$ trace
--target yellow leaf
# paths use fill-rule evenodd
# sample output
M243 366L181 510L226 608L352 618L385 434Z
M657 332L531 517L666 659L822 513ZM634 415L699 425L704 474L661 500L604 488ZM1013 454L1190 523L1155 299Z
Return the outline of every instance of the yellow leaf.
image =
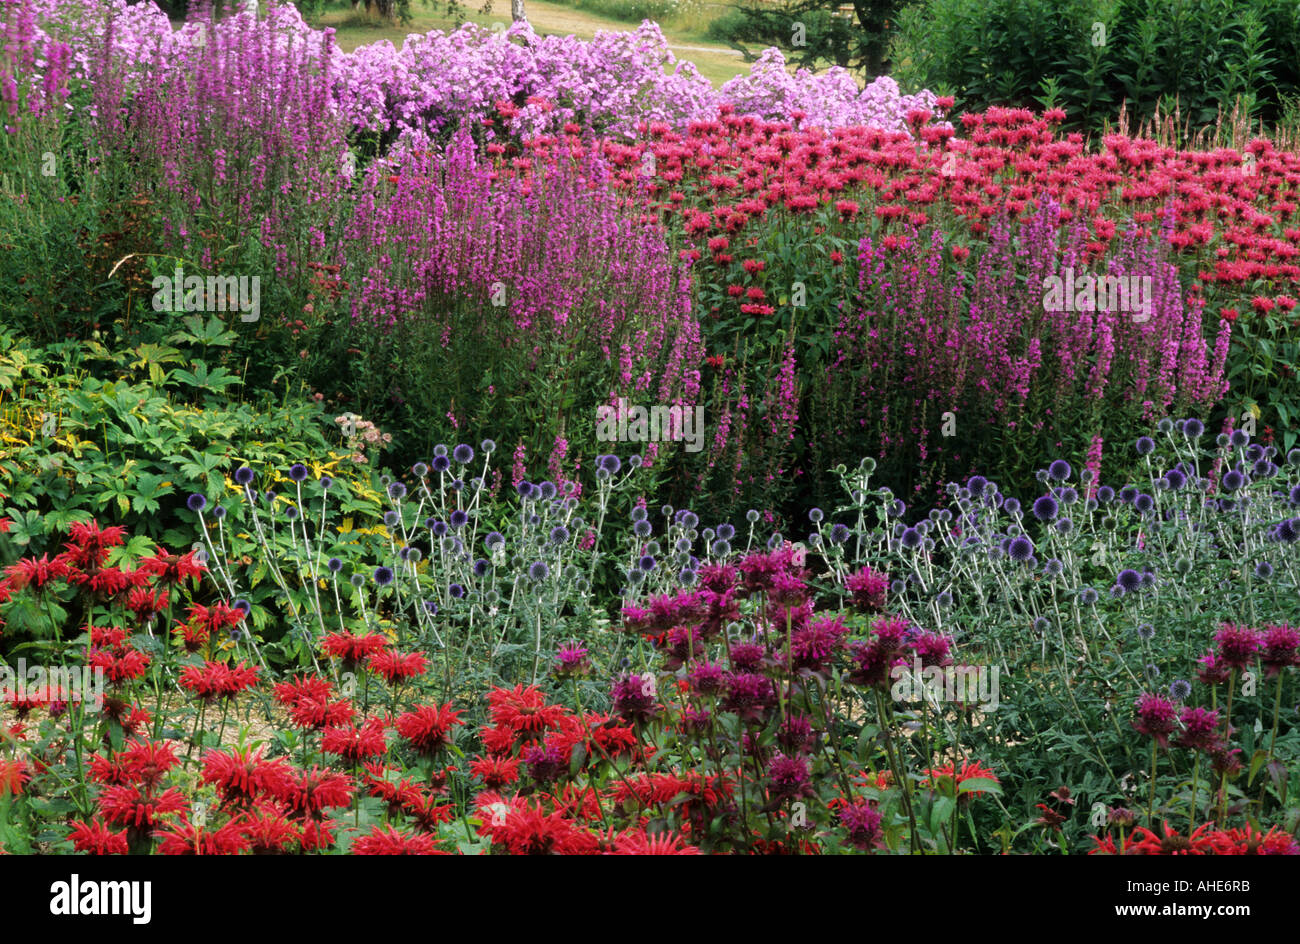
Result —
M354 522L353 518L349 516L344 519L341 525L337 526L337 531L344 534L349 533L353 530Z

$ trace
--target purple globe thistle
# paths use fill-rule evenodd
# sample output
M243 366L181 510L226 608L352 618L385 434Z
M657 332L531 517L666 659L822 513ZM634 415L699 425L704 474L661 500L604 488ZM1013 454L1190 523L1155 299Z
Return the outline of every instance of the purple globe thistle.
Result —
M1166 473L1163 479L1167 487L1171 490L1180 490L1186 483L1186 477L1183 472L1178 469L1170 469Z
M402 482L395 481L388 486L388 493L390 497L395 500L403 498L407 492L406 486Z
M1143 456L1151 455L1155 448L1155 442L1151 437L1145 436L1140 436L1135 443L1135 449L1138 455Z
M429 465L434 472L441 473L446 472L450 467L450 460L444 455L435 455L430 461Z
M1071 465L1065 460L1059 459L1054 461L1049 465L1048 472L1048 476L1055 481L1065 481L1071 476L1072 472Z
M212 514L214 519L221 522L227 515L227 510L223 505L218 505L213 508Z
M1284 668L1300 665L1300 655L1297 651L1300 647L1300 630L1284 623L1266 625L1262 631L1260 657L1268 677L1277 676Z
M319 479L319 484L323 491L327 491L332 487L333 481L332 477L325 475Z
M207 500L205 496L199 493L193 493L188 496L186 504L190 511L197 513L201 513L207 506Z
M768 796L775 801L791 800L806 796L811 796L813 792L806 760L800 757L793 757L778 753L768 765Z
M380 566L374 569L373 578L376 584L380 586L387 586L393 582L394 574L391 568L384 566Z
M1142 576L1138 571L1131 569L1124 569L1118 574L1117 581L1118 586L1122 588L1125 593L1137 590L1141 586Z
M969 491L972 498L978 499L983 493L988 483L987 478L977 475L971 477L967 482L966 487Z
M1184 701L1190 696L1192 689L1190 682L1182 679L1175 679L1170 683L1169 688L1170 697L1174 700L1180 702Z
M490 567L490 563L485 559L480 558L475 561L472 569L475 576L481 578L485 576L489 571Z
M308 469L303 463L296 463L290 466L288 473L289 478L296 483L300 483L306 480L308 476Z
M1182 425L1182 433L1187 437L1191 439L1199 439L1204 433L1204 425L1199 419L1193 418L1188 418Z
M468 521L468 515L464 510L456 509L449 516L449 527L453 529L458 529L464 526Z
M343 569L343 563L338 557L331 557L327 563L327 569L333 574L337 574Z
M390 510L385 512L382 518L384 525L389 528L393 528L397 526L400 520L400 516L397 511Z
M1034 556L1034 546L1028 537L1021 535L1013 539L1009 544L1007 550L1008 556L1013 560L1023 563L1032 560Z
M528 567L528 574L531 579L537 582L545 580L549 574L549 568L545 562L541 561L536 561Z
M1133 497L1133 505L1136 511L1143 514L1150 512L1154 508L1155 502L1154 497L1146 493L1140 493Z
M505 538L500 532L492 531L487 534L484 539L484 544L487 550L491 551L500 546L504 546L505 542Z
M426 478L429 472L429 468L427 464L423 462L417 462L412 467L412 472L417 478L422 479Z
M597 462L598 467L602 469L609 475L617 474L621 468L621 461L616 455L611 454L598 457Z
M484 439L480 444L480 448L484 454L491 455L496 449L496 443L490 439Z
M847 831L849 843L861 851L871 851L879 846L881 841L881 833L882 815L865 801L844 805L839 812L840 821Z
M457 583L451 583L448 588L448 592L451 597L455 599L460 599L464 598L466 592L464 587Z
M1044 495L1036 500L1032 506L1032 514L1040 521L1051 521L1056 517L1059 511L1059 507L1056 499L1049 495Z
M1136 718L1132 723L1135 730L1142 734L1152 736L1160 747L1168 747L1168 736L1175 730L1176 709L1173 703L1163 697L1153 694L1142 694L1135 703Z
M1244 670L1252 664L1261 647L1262 641L1259 633L1249 627L1228 623L1223 623L1215 636L1218 658L1225 665L1233 669Z
M249 467L245 465L240 467L235 471L234 476L235 482L242 486L249 486L253 480L254 476L253 470Z
M465 465L471 462L474 458L475 453L472 447L467 444L458 444L452 452L452 456L455 461L461 465Z
M1220 719L1218 711L1198 707L1184 709L1179 716L1183 731L1174 742L1177 746L1196 750L1213 751L1221 747L1221 741L1217 732Z
M657 563L656 559L651 555L646 554L640 557L637 562L637 565L640 570L647 573L651 571L656 567Z
M1098 487L1096 494L1097 501L1102 504L1107 504L1114 500L1115 496L1115 492L1114 488L1108 485L1103 485Z
M1245 446L1249 443L1250 439L1249 435L1243 430L1234 430L1230 436L1230 441L1232 446L1240 448Z
M923 535L914 527L909 527L904 529L900 537L901 546L911 549L917 548L922 542Z

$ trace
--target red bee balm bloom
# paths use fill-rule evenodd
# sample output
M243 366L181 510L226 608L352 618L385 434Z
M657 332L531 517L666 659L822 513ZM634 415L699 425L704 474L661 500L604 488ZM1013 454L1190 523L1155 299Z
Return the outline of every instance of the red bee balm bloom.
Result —
M410 743L421 754L432 755L452 744L451 730L454 726L465 724L459 719L460 711L452 710L451 703L438 707L426 705L399 716L396 721L396 727L399 735Z

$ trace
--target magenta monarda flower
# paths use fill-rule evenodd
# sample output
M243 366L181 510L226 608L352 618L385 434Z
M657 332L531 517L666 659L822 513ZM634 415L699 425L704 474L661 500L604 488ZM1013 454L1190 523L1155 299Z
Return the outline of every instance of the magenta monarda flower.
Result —
M880 845L882 815L865 802L865 801L845 805L840 811L840 821L847 831L850 844L862 851L869 851Z
M806 669L812 671L821 671L828 667L829 660L842 645L843 637L848 633L848 629L839 618L831 618L811 623L792 634L790 642L790 660L794 669Z
M558 650L556 658L555 674L562 677L571 677L588 674L592 668L589 658L589 649L576 643L564 645Z
M1145 694L1137 699L1135 706L1136 719L1132 722L1134 729L1141 733L1154 737L1159 746L1168 747L1168 736L1174 731L1177 712L1174 704L1161 696L1150 694Z
M1260 657L1268 676L1275 676L1287 667L1300 665L1300 630L1284 623L1280 625L1269 624L1265 626L1261 635L1261 648Z
M1202 683L1211 686L1227 682L1231 675L1231 669L1212 652L1206 652L1198 661L1197 676Z
M860 611L867 613L881 612L885 605L889 582L887 574L874 571L868 566L848 576L844 585L851 597L852 605Z
M721 690L724 681L725 671L721 665L707 663L699 663L692 667L688 677L692 690L697 694L706 696L715 694Z
M802 758L777 754L770 763L768 769L768 791L772 801L792 800L813 794L807 762Z
M769 590L769 599L783 610L800 607L808 598L808 590L802 579L795 574L787 571L779 571L772 575Z
M726 680L726 695L721 707L725 711L736 714L742 721L762 721L767 710L775 701L775 694L770 678L756 673L740 672L730 674Z
M952 664L951 654L952 640L948 637L929 632L924 632L917 637L913 643L913 647L923 667L942 667Z
M1184 732L1176 739L1177 746L1198 750L1213 751L1219 748L1221 744L1217 731L1220 719L1217 711L1203 708L1185 708L1179 717Z
M616 713L625 720L631 722L649 722L662 710L655 697L655 686L653 676L630 675L614 684L612 693L613 707Z
M1230 623L1224 623L1216 634L1215 641L1218 651L1218 656L1221 662L1231 668L1243 670L1252 664L1261 647L1261 635L1251 628Z

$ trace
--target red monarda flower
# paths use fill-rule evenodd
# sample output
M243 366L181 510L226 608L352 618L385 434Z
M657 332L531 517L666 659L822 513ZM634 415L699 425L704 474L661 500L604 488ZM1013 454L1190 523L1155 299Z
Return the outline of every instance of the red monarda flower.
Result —
M137 573L157 578L166 584L178 585L188 578L199 579L206 569L205 565L197 560L195 550L182 555L175 555L162 553L141 560L137 568Z
M347 668L352 668L364 662L372 655L388 648L389 642L384 636L378 634L358 635L347 632L341 632L328 635L323 639L321 646L324 653L331 657L341 659Z
M116 825L133 827L138 829L157 826L161 818L187 808L185 796L178 788L172 787L155 796L135 785L119 785L106 788L100 797L100 810L107 821Z
M520 760L516 758L495 756L485 757L480 755L470 762L469 770L472 775L479 778L488 789L497 790L518 781Z
M367 719L361 726L325 728L322 740L322 750L326 753L335 755L352 764L356 764L367 758L382 755L386 750L386 744L383 721L377 718Z
M425 673L428 663L427 658L421 653L400 654L391 650L384 650L370 655L368 662L369 667L383 677L389 684L397 684Z
M452 744L452 728L465 723L459 718L461 711L452 709L451 702L441 706L423 705L410 712L400 715L396 720L396 728L399 735L423 755L432 755Z
M31 777L24 760L19 758L8 760L0 759L0 796L17 796L23 793L25 785Z
M179 763L172 742L163 741L134 740L129 742L109 760L97 754L89 759L90 776L97 782L106 785L137 784L153 790L160 786L169 770Z
M201 778L202 782L216 785L218 791L226 802L247 803L258 797L283 797L292 789L295 774L291 766L282 759L266 760L261 749L245 748L232 748L228 751L214 750L205 754Z
M1212 823L1203 824L1188 836L1183 836L1169 826L1168 822L1163 822L1163 835L1159 836L1151 830L1144 827L1138 827L1130 837L1123 854L1136 855L1206 855L1215 853L1214 845L1211 837L1205 834L1211 827Z
M258 668L241 662L232 666L226 663L209 661L200 666L187 666L181 673L179 685L206 702L232 698L256 685Z
M241 818L235 818L214 831L184 821L156 833L160 840L159 853L163 855L234 855L249 852L251 844L243 832Z
M314 819L321 819L326 808L346 806L351 803L354 791L354 785L351 777L314 766L310 771L299 771L285 795L279 799L287 803L290 808Z
M432 836L416 833L408 834L400 832L392 826L375 826L369 834L358 839L352 848L355 855L444 855L449 854L438 849Z
M617 839L612 854L617 855L703 855L698 847L687 844L678 833L668 833L648 834L643 830L630 830Z
M106 650L92 650L87 657L87 662L92 668L101 669L109 683L115 685L138 678L147 671L150 661L147 655L133 648L129 648L117 653Z
M300 842L302 838L302 828L291 820L273 803L261 801L242 820L241 831L249 842L251 854L283 854L291 851L291 847Z
M493 723L508 727L518 734L536 736L556 727L568 711L561 705L547 705L545 697L537 687L519 684L512 689L496 688L488 693L489 710Z
M88 822L83 820L73 820L70 824L73 828L66 838L72 842L76 851L96 855L128 855L129 848L125 830L115 832L99 819L92 819Z

